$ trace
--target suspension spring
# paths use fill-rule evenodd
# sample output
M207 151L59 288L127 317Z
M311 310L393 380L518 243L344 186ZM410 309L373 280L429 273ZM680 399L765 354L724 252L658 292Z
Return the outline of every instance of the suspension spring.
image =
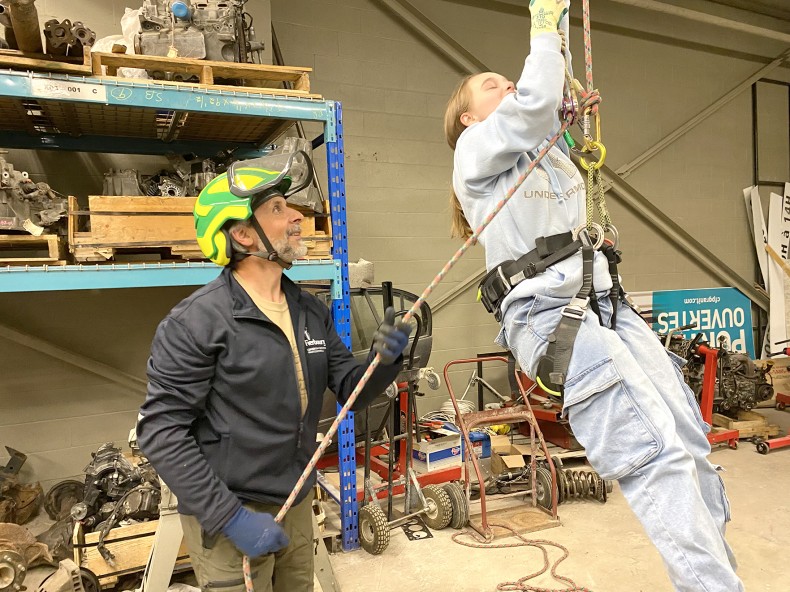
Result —
M604 504L607 500L607 494L612 491L612 483L601 478L595 471L589 470L577 470L565 469L561 467L556 467L556 472L558 484L558 503L563 503L572 499L595 499Z

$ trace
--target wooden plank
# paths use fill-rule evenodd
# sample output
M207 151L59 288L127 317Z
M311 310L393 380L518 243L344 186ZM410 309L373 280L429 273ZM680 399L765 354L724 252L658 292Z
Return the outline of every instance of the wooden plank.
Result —
M146 196L130 197L89 196L89 207L91 223L90 242L86 240L76 240L74 245L99 245L114 246L132 243L136 246L165 246L187 240L192 251L200 251L195 238L194 219L192 213L196 197L150 197ZM142 214L150 211L150 215L101 215L108 212L138 212ZM163 212L183 215L156 215Z
M15 69L38 71L53 72L65 74L85 76L91 74L91 67L78 63L69 63L47 59L46 54L36 54L8 53L13 50L0 50L0 67L4 66ZM39 57L25 57L34 55Z
M741 410L737 412L737 418L732 418L718 413L713 414L712 421L714 426L738 430L740 439L758 437L768 438L779 434L779 428L777 425L769 424L767 418L758 412Z
M118 527L111 530L104 541L107 548L115 557L113 566L109 565L100 554L97 548L99 533L89 533L84 535L84 541L87 546L81 549L80 565L89 569L95 573L104 587L116 581L118 575L137 572L143 570L147 563L156 530L159 524L158 519L126 526ZM183 540L178 555L178 563L184 563L188 557L188 552Z
M241 63L234 63L192 59L188 58L171 58L160 56L150 56L119 54L112 54L97 52L92 54L94 61L97 57L103 66L127 67L184 73L201 76L205 68L210 68L214 78L234 78L276 81L288 81L303 85L302 79L307 73L312 72L312 68Z
M18 264L37 263L54 263L59 262L61 258L59 237L55 235L45 234L40 236L26 235L0 235L0 263L14 263ZM47 254L43 256L32 256L21 254L33 251L42 251L42 255L45 249Z

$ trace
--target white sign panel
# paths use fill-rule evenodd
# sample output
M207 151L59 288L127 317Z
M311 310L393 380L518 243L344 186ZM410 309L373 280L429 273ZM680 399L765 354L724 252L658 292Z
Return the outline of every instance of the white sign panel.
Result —
M44 98L67 99L78 99L102 102L107 102L106 88L100 84L92 84L50 79L33 78L31 81L31 87L32 95Z

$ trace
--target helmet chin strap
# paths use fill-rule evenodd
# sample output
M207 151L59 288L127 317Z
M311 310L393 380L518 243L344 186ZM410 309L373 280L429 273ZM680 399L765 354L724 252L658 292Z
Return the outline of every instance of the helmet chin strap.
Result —
M254 215L250 219L251 224L267 250L265 251L259 251L237 254L242 258L248 256L253 256L275 262L280 265L283 269L289 269L292 267L292 263L287 262L282 259L274 248Z

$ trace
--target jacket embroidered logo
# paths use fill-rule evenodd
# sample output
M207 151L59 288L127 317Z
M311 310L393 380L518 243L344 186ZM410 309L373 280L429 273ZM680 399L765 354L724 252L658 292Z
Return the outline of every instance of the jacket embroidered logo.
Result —
M324 353L326 350L326 341L322 339L318 340L312 339L312 338L306 328L304 331L305 341L305 346L308 354Z

